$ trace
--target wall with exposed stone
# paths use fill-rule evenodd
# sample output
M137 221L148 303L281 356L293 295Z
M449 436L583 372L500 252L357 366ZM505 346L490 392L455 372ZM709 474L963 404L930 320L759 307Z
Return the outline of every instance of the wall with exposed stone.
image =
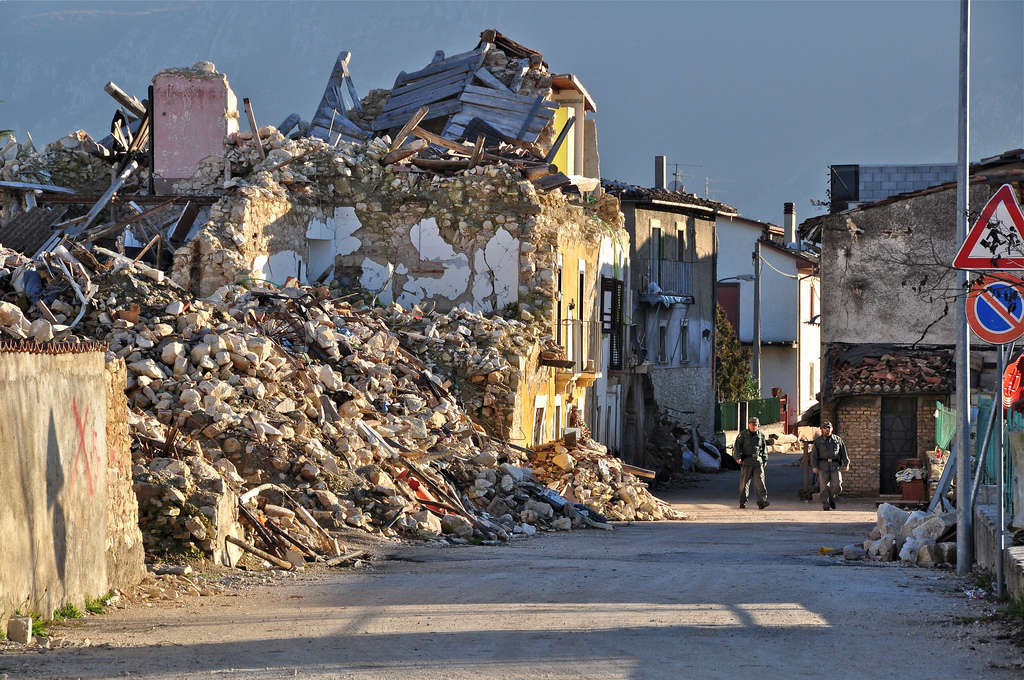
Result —
M617 199L607 195L590 203L573 202L560 192L540 192L516 170L504 164L481 166L449 176L416 172L379 162L388 149L382 140L332 147L317 139L286 140L269 127L264 143L271 148L263 161L240 136L228 139L224 158L206 158L193 178L174 186L178 192L223 192L197 236L175 253L173 279L203 298L226 284L254 277L283 285L291 276L301 282L329 281L342 288L371 291L379 303L395 302L406 308L428 302L444 312L457 307L524 320L542 336L557 336L557 306L556 276L559 255L572 263L572 277L577 276L577 261L585 262L586 299L572 302L587 324L597 322L600 240L612 233L625 240ZM531 441L536 397L546 395L548 426L559 392L586 410L587 386L574 381L556 391L552 368L537 366L534 352L516 383L516 405L507 413L502 427L514 440ZM229 164L236 179L223 181L224 164ZM599 338L589 349L596 360L600 352ZM576 290L574 277L563 287Z
M143 542L139 524L138 502L133 488L132 477L132 460L127 397L125 391L127 380L127 368L123 358L106 362L105 383L107 405L106 420L107 469L106 473L107 507L106 560L107 577L110 584L120 586L138 582L145 575Z

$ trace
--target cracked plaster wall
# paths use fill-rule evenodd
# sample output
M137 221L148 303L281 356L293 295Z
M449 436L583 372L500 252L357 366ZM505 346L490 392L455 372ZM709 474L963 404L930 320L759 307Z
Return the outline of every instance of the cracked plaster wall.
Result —
M955 236L955 188L824 217L821 268L822 348L832 343L898 343L955 344L954 304L963 304L962 296L945 303L957 285L950 265L960 245ZM999 185L971 184L970 212L976 216ZM930 302L918 292L930 293L938 299Z

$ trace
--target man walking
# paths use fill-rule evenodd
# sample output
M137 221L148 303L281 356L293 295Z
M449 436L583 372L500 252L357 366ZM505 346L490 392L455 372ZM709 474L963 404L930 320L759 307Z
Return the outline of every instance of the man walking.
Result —
M770 505L767 496L764 467L767 461L767 454L765 437L759 430L759 419L755 417L749 419L746 430L740 432L735 441L733 455L741 464L741 475L739 491L739 508L745 508L748 499L751 481L753 481L758 500L758 508L763 509Z
M827 421L822 424L821 433L814 441L810 454L810 460L813 470L818 476L823 510L827 511L836 509L836 498L842 493L842 476L841 471L849 471L850 462L846 446L842 439L832 432L832 423Z

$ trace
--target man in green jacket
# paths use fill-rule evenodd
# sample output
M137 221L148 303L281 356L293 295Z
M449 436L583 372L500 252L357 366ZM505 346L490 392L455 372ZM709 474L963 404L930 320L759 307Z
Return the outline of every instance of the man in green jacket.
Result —
M741 475L739 491L739 508L745 508L748 498L751 481L753 481L758 500L758 508L763 509L770 505L767 496L764 467L767 461L767 453L765 436L759 431L759 419L755 417L749 419L746 430L740 432L735 441L733 455L741 464Z
M842 476L841 471L848 471L850 467L850 461L845 443L840 437L832 432L832 423L827 421L821 425L821 435L814 440L810 454L810 462L814 472L818 475L823 510L827 511L836 509L836 498L842 493Z

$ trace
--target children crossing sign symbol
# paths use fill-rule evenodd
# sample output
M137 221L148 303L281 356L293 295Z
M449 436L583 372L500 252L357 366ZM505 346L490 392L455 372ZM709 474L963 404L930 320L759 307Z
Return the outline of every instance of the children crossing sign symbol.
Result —
M953 267L960 269L987 270L1013 270L1024 269L1024 215L1011 185L1005 184L988 200L953 261Z
M973 331L980 339L993 344L1002 344L1011 342L1024 335L1024 286L1019 279L1008 275L994 275L985 277L974 283L967 297L966 308L968 323Z

